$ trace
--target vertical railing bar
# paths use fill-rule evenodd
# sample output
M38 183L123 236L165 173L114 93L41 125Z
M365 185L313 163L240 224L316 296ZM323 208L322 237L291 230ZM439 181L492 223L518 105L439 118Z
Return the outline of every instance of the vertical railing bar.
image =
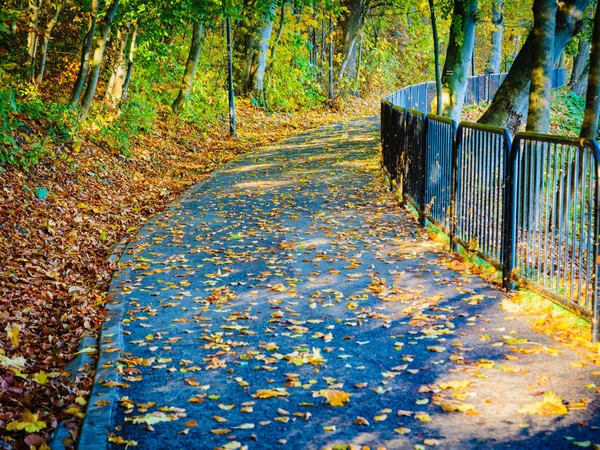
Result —
M550 288L554 284L553 275L556 271L555 268L555 255L559 256L556 253L556 231L558 227L558 218L560 215L560 209L557 202L560 201L560 197L557 198L557 184L559 181L560 174L559 165L559 152L557 144L554 142L552 151L554 167L552 181L552 213L551 224L550 259L549 284Z
M524 256L523 231L522 228L523 217L525 213L525 207L523 199L525 187L524 186L524 182L522 174L525 169L524 153L525 141L519 141L518 158L519 156L518 165L519 172L515 174L514 185L515 183L515 195L518 195L516 204L517 210L515 226L518 234L514 244L516 252L515 267L522 271Z
M463 234L462 238L466 243L469 239L471 234L471 229L472 223L471 219L472 203L473 180L472 167L472 157L471 142L472 130L467 128L463 129L464 136L463 145L463 157L467 176L462 179L462 186L464 189L464 193L463 198L465 207L463 211ZM470 179L470 182L465 181Z
M494 228L492 236L494 245L494 250L497 255L497 259L500 264L504 264L501 241L503 223L502 222L501 212L504 201L503 193L501 188L505 178L504 173L505 167L503 167L501 156L501 148L502 136L498 134L494 134L492 147L493 149L493 162L496 167L494 180L493 193L494 199L492 213L494 218L494 222L498 225Z
M516 176L518 168L517 163L518 150L520 146L520 138L517 138L511 145L510 140L510 136L506 130L503 138L504 168L504 192L503 227L503 285L506 289L511 290L513 286L512 278L512 273L516 263L516 243L517 221L517 191Z
M593 265L594 269L593 280L593 295L592 299L593 305L592 334L593 342L597 342L599 338L598 319L599 312L598 303L598 255L599 251L598 246L598 241L600 234L600 219L599 215L600 209L598 203L600 199L600 148L597 142L592 141L588 144L592 147L594 158L594 176L595 180L594 189L593 207L594 227L594 242Z
M565 197L565 208L566 210L564 215L565 219L564 229L565 229L564 263L563 278L563 295L566 296L569 287L567 283L568 267L569 244L570 226L569 228L571 203L570 200L570 191L572 183L572 167L571 163L572 157L572 148L569 144L567 148L567 177Z
M476 207L474 210L474 217L476 221L476 230L475 239L477 243L477 247L480 251L482 248L482 233L483 229L482 225L483 221L480 212L484 211L483 204L484 188L483 157L484 157L481 143L482 137L482 133L480 130L476 130L475 143L474 149L476 153L476 166L475 168L478 185L476 201Z
M488 226L484 225L485 232L486 252L491 259L498 261L498 258L493 249L492 235L491 230L495 228L495 222L493 214L493 209L492 205L497 202L492 195L492 185L495 172L493 162L493 157L490 143L492 135L486 131L484 134L484 148L487 166L486 171L487 176L486 191L487 203L485 207L487 218L486 222Z
M586 298L588 310L594 308L593 298L594 292L592 285L591 285L593 277L593 268L597 267L596 261L593 257L594 249L594 243L598 237L593 235L595 223L595 218L593 214L594 204L594 198L593 198L596 179L594 179L595 175L596 161L595 155L592 154L590 164L590 184L587 195L588 207L588 211L590 211L587 234L591 248L588 245L587 256L587 267L585 288L586 290Z
M577 247L577 194L579 190L579 168L580 162L579 160L581 151L581 147L574 147L574 165L573 163L574 172L572 186L573 209L572 230L571 261L570 268L571 266L570 283L570 300L576 300L574 295L575 273L575 265L577 261L576 251Z
M538 146L538 150L536 153L536 171L537 173L536 188L537 197L535 202L536 214L536 231L534 235L535 237L535 267L537 283L540 284L541 280L540 267L540 262L543 257L541 251L542 228L545 212L543 202L542 202L544 186L543 170L544 164L544 156L548 147L547 143L543 142Z
M470 242L478 238L478 230L479 222L476 215L478 204L479 183L478 176L478 153L477 140L478 134L477 130L471 130L472 133L470 142L471 146L472 164L471 168L472 170L472 196L471 194L472 203L470 211L471 215L469 220L473 226L469 238Z
M537 283L539 284L540 280L540 275L539 270L536 270L539 265L540 254L539 249L539 228L542 212L540 206L540 202L539 198L542 181L542 174L540 173L541 163L540 159L545 149L545 143L541 142L537 142L535 146L534 157L534 184L533 189L534 195L532 199L534 219L534 228L532 244L532 269Z
M548 274L549 270L548 263L548 242L551 226L550 217L553 209L550 203L550 198L551 190L549 184L551 182L550 175L550 171L552 151L552 147L551 145L547 152L545 152L545 156L544 171L542 179L545 184L545 199L544 204L546 213L543 220L544 233L543 234L543 244L542 242L543 253L540 258L541 262L540 270L542 275L542 283L544 286L548 286Z
M587 166L588 152L586 147L581 147L581 169L582 169L580 177L581 181L581 191L579 209L580 213L579 214L579 261L580 259L577 281L576 298L583 300L583 307L589 311L586 298L584 298L584 294L582 288L582 282L585 259L584 260L585 248L585 242L588 240L585 232L585 224L586 210L585 206L587 179Z
M565 205L564 197L565 169L565 150L562 144L559 146L560 150L560 166L559 189L559 205L560 205L558 213L558 235L557 252L556 287L555 291L559 293L561 285L561 278L560 276L561 272L563 237L563 208Z
M525 186L528 188L525 191L526 212L527 214L526 224L522 228L527 231L525 236L526 242L525 248L526 254L524 259L525 263L525 268L524 272L527 277L530 278L531 256L531 231L533 219L532 215L533 211L532 198L532 179L534 174L532 160L532 144L530 140L527 140L525 149L524 150L524 157L526 160L527 165L524 171L524 176L526 180Z

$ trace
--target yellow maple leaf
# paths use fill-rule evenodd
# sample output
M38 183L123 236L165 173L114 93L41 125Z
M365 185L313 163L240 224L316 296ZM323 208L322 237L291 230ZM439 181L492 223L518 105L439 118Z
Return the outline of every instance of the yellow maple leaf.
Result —
M551 392L546 392L542 401L525 405L517 411L520 413L525 414L537 414L546 416L553 415L561 415L568 414L568 411L566 407L562 402L562 398Z
M33 375L33 378L35 382L41 385L43 385L47 383L48 381L48 375L45 371L41 371Z
M42 429L46 428L46 423L42 421L38 420L39 416L40 415L32 413L29 411L25 411L21 416L21 421L16 421L10 422L6 427L7 431L15 430L24 430L30 433L36 433Z
M342 406L349 401L349 399L352 394L337 390L324 389L317 392L315 396L320 396L326 398L328 402L331 406Z

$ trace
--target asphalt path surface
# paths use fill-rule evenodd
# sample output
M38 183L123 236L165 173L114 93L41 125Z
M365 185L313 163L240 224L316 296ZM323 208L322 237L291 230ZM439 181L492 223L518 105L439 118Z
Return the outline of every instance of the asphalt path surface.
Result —
M99 374L80 448L124 448L119 442L135 441L140 449L228 449L415 448L579 448L600 443L597 394L598 368L544 335L533 332L525 319L500 308L504 293L474 275L449 269L450 256L445 245L432 241L386 189L379 174L377 121L373 119L329 126L293 137L276 146L245 155L213 174L148 223L135 241L128 245L114 279L112 316L119 326L104 332ZM111 443L102 436L91 445L98 430L109 430Z

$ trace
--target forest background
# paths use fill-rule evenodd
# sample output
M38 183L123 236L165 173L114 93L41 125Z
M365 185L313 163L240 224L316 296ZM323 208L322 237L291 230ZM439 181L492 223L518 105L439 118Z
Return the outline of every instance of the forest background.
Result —
M94 368L71 375L64 366L73 358L83 335L95 337L102 320L107 288L114 265L108 258L117 244L133 236L146 220L193 184L235 156L313 126L378 114L380 96L404 86L435 78L431 6L435 8L442 64L448 45L455 2L448 0L289 0L173 1L111 0L7 0L0 9L0 405L1 442L21 448L44 448L58 422L65 421L74 438L85 410ZM533 1L480 0L474 18L476 25L471 73L507 71L514 62L534 22ZM579 134L583 113L592 30L593 2L588 1L576 37L569 42L558 63L569 68L570 83L554 95L550 131L559 134ZM231 25L233 73L238 133L229 135L227 21ZM466 107L462 117L476 121L487 105Z

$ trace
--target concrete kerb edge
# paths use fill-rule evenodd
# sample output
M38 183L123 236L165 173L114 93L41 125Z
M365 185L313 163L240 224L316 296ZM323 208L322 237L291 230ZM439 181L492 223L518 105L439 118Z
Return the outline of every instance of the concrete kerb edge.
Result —
M99 349L97 368L85 418L80 431L78 440L75 447L79 450L106 450L108 442L109 428L115 403L117 390L116 386L102 386L98 381L119 382L118 372L114 368L114 364L120 355L123 342L122 324L123 310L123 298L120 287L124 280L128 279L132 271L130 267L111 280L108 294L111 299L106 306L107 315L98 337L98 342L93 342ZM149 234L147 227L152 225L158 219L175 212L182 202L193 196L195 188L202 182L193 186L180 196L174 200L170 207L158 213L145 223L136 236L130 240L125 238L115 247L109 259L112 263L119 263L131 242ZM63 450L66 446L61 442L63 438L71 438L66 429L66 434L56 434L52 442L51 450ZM204 182L211 178L210 175Z
M86 415L79 434L79 439L75 444L76 448L87 449L105 449L109 432L108 427L110 420L114 398L115 388L105 387L98 384L98 380L116 378L116 370L112 375L107 368L102 370L102 366L110 361L106 352L102 352L103 347L108 347L108 344L121 346L122 335L120 327L122 310L119 299L114 297L118 292L115 286L118 280L113 278L109 287L109 295L113 300L106 305L107 318L102 325L97 341L88 335L83 337L79 347L80 351L87 347L94 347L99 349L96 362L92 355L86 353L77 355L68 365L72 367L71 372L73 377L83 369L87 363L95 362L96 372L93 383L91 395L88 401ZM65 444L62 440L72 438L63 423L59 423L50 445L51 450L61 450L74 444L71 443ZM127 239L122 239L114 248L108 259L112 262L117 264L127 247ZM103 407L94 405L100 400L106 400L111 402ZM101 344L110 337L114 339L109 343ZM110 353L111 358L118 357L118 353ZM82 438L85 434L87 442L82 445Z

